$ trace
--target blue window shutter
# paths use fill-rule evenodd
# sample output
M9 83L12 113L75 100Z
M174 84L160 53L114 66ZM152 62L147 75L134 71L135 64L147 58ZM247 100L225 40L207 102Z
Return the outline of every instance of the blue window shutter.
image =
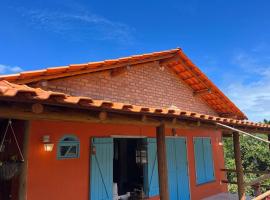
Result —
M206 171L205 166L204 155L204 151L203 138L194 138L194 149L195 157L196 175L196 182L197 184L201 184L205 182L206 182L206 177L205 173Z
M147 144L148 151L147 149L148 154L147 175L147 179L146 192L147 192L149 197L159 195L159 186L158 171L157 154L157 150L156 139L154 138L147 138Z
M169 194L170 198L168 199L179 199L178 196L178 185L176 164L176 160L175 143L175 139L173 138L166 138L166 148L167 166L168 174L169 190Z
M190 198L189 178L188 171L187 151L186 140L185 138L174 138L175 142L176 164L177 175L178 185L177 183L178 189L178 195L179 195L177 199L184 200L189 200Z
M90 181L91 179L90 186L90 199L93 200L111 200L113 197L113 190L112 192L113 184L113 139L111 138L94 138L92 141L91 149L92 148L91 154Z
M206 181L211 181L215 179L214 172L213 157L212 152L212 148L211 139L209 138L205 138L203 139L204 151L205 165L205 169Z

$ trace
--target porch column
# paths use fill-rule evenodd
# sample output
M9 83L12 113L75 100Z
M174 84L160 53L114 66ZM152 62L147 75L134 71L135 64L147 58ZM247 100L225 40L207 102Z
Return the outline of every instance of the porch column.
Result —
M237 132L233 132L233 143L234 149L235 161L237 177L238 192L239 200L244 200L246 199L245 194L244 177L243 169L242 164L241 158L240 141L239 133Z
M270 141L270 134L268 134L268 141ZM269 145L269 151L270 149L270 143Z
M21 200L26 200L27 198L27 182L28 170L27 172L28 164L28 159L29 147L30 127L30 123L29 121L25 121L24 129L25 127L23 142L23 153L24 159L25 159L23 164L22 165L21 173L19 179L19 186L18 199Z
M165 125L163 124L156 128L157 147L158 168L159 180L159 186L160 196L160 200L169 200L168 183L167 165L166 152L165 130Z

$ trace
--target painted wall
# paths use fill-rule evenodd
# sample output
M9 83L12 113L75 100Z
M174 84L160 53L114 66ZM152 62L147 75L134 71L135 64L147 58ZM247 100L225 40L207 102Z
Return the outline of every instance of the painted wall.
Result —
M60 122L38 121L32 121L30 128L29 154L27 200L48 200L60 200L58 199L72 200L76 199L85 200L89 200L89 188L90 138L94 136L97 137L108 137L111 135L141 135L151 137L155 136L155 127L145 127L122 125L91 124L81 123ZM182 130L178 129L176 133L180 136L186 136L187 140L189 165L191 196L193 200L197 200L221 192L226 191L226 185L221 185L219 180L223 179L224 173L219 170L224 167L223 153L222 146L217 145L221 139L221 133L218 131L202 129L184 129ZM215 167L216 181L210 183L197 186L195 182L195 169L193 145L193 136L210 136L212 139L214 163ZM77 159L57 160L56 150L58 140L66 134L75 134L80 140L80 157ZM53 152L44 152L42 142L42 135L50 135L52 141L55 145ZM166 134L171 136L171 130L167 129Z

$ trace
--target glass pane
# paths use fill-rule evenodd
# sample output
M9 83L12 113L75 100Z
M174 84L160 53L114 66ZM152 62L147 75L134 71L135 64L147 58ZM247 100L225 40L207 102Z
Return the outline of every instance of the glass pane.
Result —
M76 139L72 137L67 137L62 140L64 141L76 141Z
M61 157L65 157L67 153L69 150L70 146L61 146L60 149L60 153Z
M77 146L71 146L71 147L67 153L69 156L76 156L77 152Z
M63 157L77 157L77 145L68 145L66 146L61 146L60 149L60 156Z

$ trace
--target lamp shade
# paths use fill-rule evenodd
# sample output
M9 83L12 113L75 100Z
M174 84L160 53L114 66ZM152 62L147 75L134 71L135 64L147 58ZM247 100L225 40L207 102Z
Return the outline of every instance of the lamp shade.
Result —
M54 144L50 143L44 143L44 150L47 152L51 152L53 150Z
M55 144L51 143L50 138L50 136L46 135L44 136L43 137L44 150L47 152L51 152L53 149L54 145Z

